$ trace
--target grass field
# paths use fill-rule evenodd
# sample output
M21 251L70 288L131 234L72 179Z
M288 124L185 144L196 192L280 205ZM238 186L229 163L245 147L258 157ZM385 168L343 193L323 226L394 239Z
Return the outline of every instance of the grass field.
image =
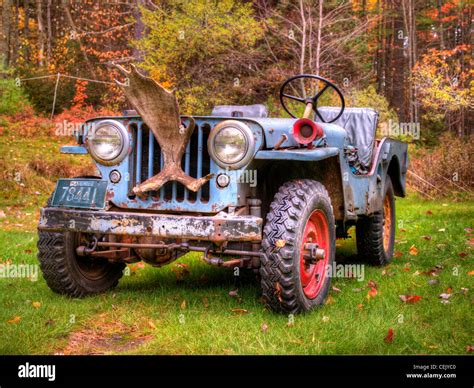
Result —
M386 269L365 267L364 280L360 282L351 278L335 278L327 304L309 314L293 317L278 315L266 310L260 299L259 284L252 273L235 277L233 271L211 267L201 261L199 254L190 254L171 265L160 269L135 264L130 266L116 289L103 295L77 300L55 294L49 290L39 272L37 279L1 277L0 282L0 354L305 354L465 354L472 350L474 321L472 312L474 264L472 260L474 202L428 202L415 197L397 200L398 219L395 259ZM49 194L53 184L49 178L39 183L41 173L28 171L24 184L4 182L1 188L0 210L4 213L0 219L0 264L36 264L36 231L37 209ZM0 145L0 155L14 155L15 161L5 157L1 160L9 175L26 163L25 153L33 146L17 147L11 152L13 139ZM337 262L354 262L355 241L338 241ZM423 298L415 303L404 303L399 295L415 295ZM369 297L371 287L376 285L377 295ZM389 329L393 329L393 339L387 338ZM229 292L236 289L238 296L230 296ZM40 156L47 161L49 153Z

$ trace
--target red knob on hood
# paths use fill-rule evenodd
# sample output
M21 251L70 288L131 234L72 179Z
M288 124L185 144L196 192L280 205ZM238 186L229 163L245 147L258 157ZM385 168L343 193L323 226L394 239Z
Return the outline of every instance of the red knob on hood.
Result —
M324 134L323 129L321 126L309 119L302 118L297 120L294 124L293 129L293 136L298 143L306 145L311 143L315 140L321 138Z

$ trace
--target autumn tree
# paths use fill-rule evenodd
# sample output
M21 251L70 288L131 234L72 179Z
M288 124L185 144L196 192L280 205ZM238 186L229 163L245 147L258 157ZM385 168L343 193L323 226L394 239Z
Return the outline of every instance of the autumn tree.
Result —
M209 107L215 104L236 101L247 94L252 87L245 79L251 72L257 58L261 56L256 49L256 44L263 35L263 26L255 17L251 3L243 3L233 0L223 0L218 2L206 0L181 0L172 3L164 2L157 3L150 9L142 8L142 20L146 29L144 37L136 43L138 48L144 52L142 68L148 71L151 76L166 86L176 90L183 110L189 113L205 112Z

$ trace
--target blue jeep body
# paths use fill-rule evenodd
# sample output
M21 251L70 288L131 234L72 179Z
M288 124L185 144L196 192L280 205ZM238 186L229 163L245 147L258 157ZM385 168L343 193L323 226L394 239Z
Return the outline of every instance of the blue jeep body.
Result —
M370 215L382 208L382 191L386 177L390 176L397 196L405 197L405 185L408 160L406 143L385 137L377 141L372 152L370 171L366 174L357 174L351 166L345 152L351 145L347 130L336 124L320 123L324 131L323 141L319 140L313 149L300 148L292 135L292 128L297 119L230 117L195 117L196 129L187 147L183 164L185 172L197 178L209 173L214 175L210 182L196 193L192 193L174 181L144 199L131 194L133 186L150 177L158 171L160 165L159 146L151 133L138 116L93 118L84 124L84 133L77 138L83 143L91 126L103 120L114 120L122 122L129 132L130 148L127 157L117 165L107 166L96 163L102 178L107 180L107 207L102 210L75 210L60 208L42 208L40 228L67 229L69 220L75 217L79 220L71 230L98 233L106 233L216 241L254 241L260 239L264 219L246 215L232 217L232 211L247 204L247 198L260 198L265 209L265 196L271 199L275 189L269 193L262 192L271 186L275 188L286 180L306 178L313 178L322 182L328 190L332 200L336 221L341 225L352 225L360 215ZM256 145L253 157L249 164L239 170L222 170L207 153L206 141L212 128L226 120L237 120L246 123L255 135ZM166 227L147 229L142 219L143 212L158 224L162 221L182 219L195 215L209 219L223 212L228 213L233 225L245 224L245 231L236 229L220 237L207 229L195 230L194 222L184 222L173 225L166 223ZM63 146L60 152L70 154L88 154L84 143L77 146ZM217 175L224 172L231 176L229 186L221 189L216 183ZM257 187L241 178L248 171L256 171ZM118 170L125 179L113 184L108 178L113 170ZM284 135L288 138L275 150L275 146Z
M168 131L159 132L160 126L150 129L137 113L116 117L99 117L87 121L77 136L78 145L62 147L61 152L71 154L92 154L100 175L60 180L50 202L42 209L39 224L39 258L47 284L55 291L77 297L106 290L117 284L126 263L143 261L157 267L170 263L189 251L203 252L205 263L219 266L248 268L260 272L263 298L271 309L291 313L306 312L325 301L332 275L328 270L335 262L336 237L347 238L349 227L356 226L357 251L368 263L385 266L392 259L395 233L395 196L404 197L408 164L407 144L385 137L376 141L378 113L370 108L345 108L343 96L339 89L329 81L314 75L301 75L289 79L281 88L281 95L306 104L303 118L269 118L263 105L216 107L211 116L177 117ZM327 85L311 98L299 98L285 93L285 84L303 78L315 79ZM341 98L342 108L318 107L318 97L332 86ZM159 95L164 90L152 80L138 74L135 69L133 74ZM99 158L95 147L103 147L102 151L117 148L117 157L111 160ZM238 157L234 162L223 162L237 153ZM148 122L159 116L148 114ZM141 102L152 106L148 98Z

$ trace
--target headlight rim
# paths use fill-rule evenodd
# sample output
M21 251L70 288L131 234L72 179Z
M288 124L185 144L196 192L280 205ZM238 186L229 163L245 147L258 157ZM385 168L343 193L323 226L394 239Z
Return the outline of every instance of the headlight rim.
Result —
M88 133L87 136L86 146L90 154L94 160L102 165L107 166L113 166L118 164L122 162L125 158L128 153L130 146L130 137L128 132L125 126L119 121L110 119L106 119L92 124L92 127ZM103 159L95 152L93 147L90 142L90 138L94 135L96 131L105 126L111 126L118 130L118 132L121 138L121 149L118 155L111 159Z
M236 170L248 164L254 155L255 147L255 140L253 132L247 124L237 120L226 120L217 124L211 131L208 140L208 151L211 157L216 164L225 169ZM227 127L231 127L241 132L245 136L247 147L245 154L239 161L230 164L223 161L218 157L215 151L214 141L220 131Z

